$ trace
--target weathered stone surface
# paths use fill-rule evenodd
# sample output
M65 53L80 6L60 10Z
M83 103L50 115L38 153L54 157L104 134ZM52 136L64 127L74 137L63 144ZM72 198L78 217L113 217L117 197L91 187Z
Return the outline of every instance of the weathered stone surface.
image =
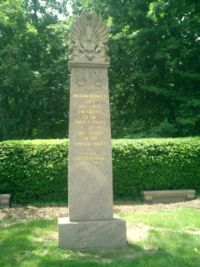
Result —
M195 198L196 191L194 190L162 190L160 191L143 191L142 194L144 196L144 200L151 203L167 203L178 202L182 201L191 200Z
M103 22L101 17L94 13L83 13L74 23L71 28L70 37L71 41L73 45L71 55L70 57L71 61L76 61L83 62L90 61L98 63L103 62L108 62L108 57L107 53L108 49L107 47L108 37L107 25Z
M10 194L0 194L0 208L8 208L10 205Z
M110 121L108 86L107 68L98 70L93 64L90 68L78 67L72 66L70 106L70 116L69 137L70 141L69 154L69 213L70 219L75 221L80 220L87 220L110 219L113 217L112 198L112 167L111 144ZM77 81L81 80L77 74L82 70L86 70L81 74L85 77L85 82L81 81L79 85ZM101 79L98 80L98 72L100 73ZM95 78L99 83L95 85ZM93 72L96 75L93 77Z
M63 248L74 249L83 249L106 248L120 248L126 246L126 225L124 221L119 219L91 221L73 222L69 221L69 218L59 218L59 247Z
M108 75L109 59L107 53L107 49L108 34L106 25L99 16L94 13L83 13L72 25L70 37L72 45L69 65L71 73L70 96L69 133L68 176L68 192L69 220L59 219L59 246L65 248L74 248L119 247L126 245L126 234L125 223L120 220L113 219L113 200L112 167L111 135L108 79Z
M111 143L110 118L108 82L108 69L107 42L108 38L107 27L100 17L94 13L84 13L76 20L72 26L70 35L72 43L72 51L70 59L71 78L70 95L69 140L70 140L69 149L69 159L68 172L69 181L68 185L69 189L69 216L71 221L88 220L105 220L113 218L113 212L112 203L113 199L112 186L112 166Z

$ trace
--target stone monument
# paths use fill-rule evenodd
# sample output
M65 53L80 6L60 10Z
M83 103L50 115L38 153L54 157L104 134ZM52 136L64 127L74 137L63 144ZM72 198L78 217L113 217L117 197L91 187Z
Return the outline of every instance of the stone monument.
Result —
M122 220L113 218L112 160L111 141L110 118L108 83L108 71L109 63L107 41L108 43L108 33L106 24L103 22L101 17L94 13L83 13L73 24L71 28L70 37L72 45L69 66L71 73L70 98L69 133L68 194L69 214L69 218L59 218L59 247L63 248L74 249L113 248L124 247L126 244L126 223Z

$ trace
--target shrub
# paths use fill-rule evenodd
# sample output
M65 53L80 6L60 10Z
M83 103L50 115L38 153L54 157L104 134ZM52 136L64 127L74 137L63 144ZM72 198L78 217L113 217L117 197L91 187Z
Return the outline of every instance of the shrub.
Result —
M36 140L32 141L6 141L0 143L0 193L4 193L7 192L12 194L13 201L19 203L26 203L39 200L40 201L53 201L66 200L67 184L67 154L68 142L65 140Z
M196 189L199 193L200 189L200 138L176 138L172 139L168 138L166 139L162 138L154 139L125 140L113 140L113 166L114 188L115 195L118 197L125 197L132 198L143 190L154 190L177 189Z
M113 164L114 194L116 198L135 198L143 190L185 189L189 188L193 188L200 192L200 138L177 138L173 139L145 139L131 140L125 139L117 140L113 140ZM10 141L0 142L0 193L11 193L15 203L29 203L35 201L66 201L67 197L67 160L68 140L34 140L32 141Z

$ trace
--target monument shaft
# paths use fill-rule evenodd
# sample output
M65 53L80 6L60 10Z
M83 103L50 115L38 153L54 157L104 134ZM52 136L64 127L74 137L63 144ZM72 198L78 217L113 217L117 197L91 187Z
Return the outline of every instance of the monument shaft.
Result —
M113 211L112 204L113 200L112 185L112 165L111 144L110 121L108 78L107 70L108 64L98 64L92 63L88 64L80 63L81 64L71 63L71 82L70 101L69 144L69 163L68 168L69 190L69 216L71 221L82 220L112 219L113 215Z

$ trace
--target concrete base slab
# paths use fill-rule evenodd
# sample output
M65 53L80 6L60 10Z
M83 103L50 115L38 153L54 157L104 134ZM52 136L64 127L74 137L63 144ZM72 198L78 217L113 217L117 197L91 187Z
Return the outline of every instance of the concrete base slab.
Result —
M97 221L69 221L68 217L63 218L59 218L58 221L59 243L59 247L67 249L84 249L107 248L119 248L127 246L126 235L126 224L124 220L118 219L107 220Z

